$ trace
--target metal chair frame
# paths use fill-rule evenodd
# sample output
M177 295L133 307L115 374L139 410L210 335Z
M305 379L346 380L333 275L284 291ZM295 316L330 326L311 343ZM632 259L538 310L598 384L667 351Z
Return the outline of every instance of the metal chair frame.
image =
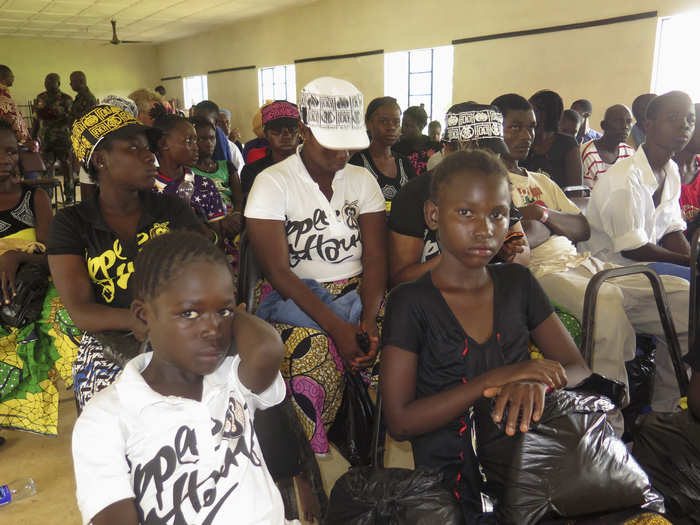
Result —
M583 314L583 339L581 349L584 358L590 367L592 363L595 325L595 312L598 293L602 285L608 280L628 275L641 274L648 278L653 291L674 369L681 396L685 396L688 392L689 382L682 360L682 354L678 340L677 334L670 310L666 293L659 275L651 268L642 264L604 270L597 273L588 284L585 295ZM694 290L691 285L691 297Z

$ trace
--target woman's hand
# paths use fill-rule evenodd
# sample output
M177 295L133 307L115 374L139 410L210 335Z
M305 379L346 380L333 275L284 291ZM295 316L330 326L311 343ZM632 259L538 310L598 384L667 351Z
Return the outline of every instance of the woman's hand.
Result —
M366 355L369 360L366 366L371 365L374 361L378 352L380 343L378 323L369 321L362 319L360 326L361 331L368 333L370 345L369 351Z
M2 299L4 304L10 304L14 296L16 295L15 282L16 275L18 268L22 261L22 252L12 250L0 255L0 285L2 292Z
M564 387L567 383L567 376L564 368L559 362L546 359L531 359L526 361L506 366L491 370L482 376L485 386L485 391L491 388L498 388L510 383L525 381L530 381L539 382L552 389L558 389Z
M494 422L498 423L503 419L504 411L508 406L508 415L505 424L505 433L510 436L515 435L518 419L521 415L519 430L524 433L530 429L530 423L539 421L543 413L545 397L548 386L540 382L522 381L507 384L501 387L485 389L484 396L488 398L497 397L492 416Z
M506 241L499 252L498 255L503 261L510 262L520 253L524 252L525 248L528 244L527 240L523 236Z
M378 347L378 336L374 344L372 340L372 334L368 332L370 336L370 352L365 354L359 346L357 340L357 336L363 329L360 327L344 321L340 321L337 327L330 334L335 344L338 351L349 369L354 372L361 368L367 367L373 362L376 354L376 350L372 353L372 346Z
M225 233L231 239L242 230L242 213L234 211L222 220L222 226Z

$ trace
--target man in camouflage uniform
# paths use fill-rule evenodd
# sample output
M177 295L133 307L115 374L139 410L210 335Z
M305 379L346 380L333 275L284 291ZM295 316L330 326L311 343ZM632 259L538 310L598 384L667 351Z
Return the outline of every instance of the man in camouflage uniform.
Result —
M85 73L81 71L74 71L70 76L70 87L77 93L73 102L71 112L71 124L77 119L81 117L93 108L99 103L88 87Z
M59 167L64 179L64 188L67 202L72 201L73 187L71 160L70 127L72 123L71 117L72 97L60 91L60 76L55 73L51 73L46 76L44 84L46 91L38 95L34 103L32 137L41 141L41 152L48 169L55 169L56 162L60 163Z

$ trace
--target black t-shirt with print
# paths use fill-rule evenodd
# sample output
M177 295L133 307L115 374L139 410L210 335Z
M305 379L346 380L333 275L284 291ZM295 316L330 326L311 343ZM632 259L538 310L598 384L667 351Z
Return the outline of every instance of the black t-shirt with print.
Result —
M415 281L399 285L389 295L383 329L383 345L391 345L418 355L415 399L431 396L455 387L492 369L524 361L529 359L528 346L531 332L553 313L552 305L539 284L527 268L517 264L487 265L493 284L493 332L487 341L479 344L466 333L432 280L432 272L427 273ZM461 495L477 504L480 483L477 473L477 463L471 443L471 422L466 414L441 428L411 439L415 466L433 467L445 470L447 485L453 487L458 473L463 481L458 487Z
M393 200L388 222L389 229L397 233L408 236L424 239L424 247L420 262L425 262L440 254L440 249L437 237L437 231L428 229L424 215L424 202L429 199L430 192L431 176L426 173L411 180L405 185ZM522 219L518 209L511 205L510 214L510 228Z
M378 169L368 149L365 149L354 154L349 160L349 164L364 167L377 179L383 194L385 201L393 201L400 190L407 182L416 176L415 171L411 163L405 158L395 153L395 160L397 176L393 178L388 177Z
M527 158L522 164L526 169L535 172L541 171L548 174L559 186L563 187L564 180L566 172L566 157L570 150L574 148L578 149L578 144L575 138L569 135L560 133L556 133L549 150L543 154L536 154L532 147Z
M416 174L419 175L427 171L427 163L429 158L435 153L442 150L442 145L438 142L431 140L428 136L422 135L416 139L406 140L400 140L392 147L393 151L406 158L412 165Z
M251 163L244 166L240 174L242 191L246 194L249 193L257 175L269 167L275 164L275 163L272 157L272 153L269 149L265 156Z
M99 194L88 200L59 211L52 222L49 237L47 251L48 255L78 255L85 258L88 274L93 286L96 302L109 306L121 308L129 308L132 298L129 281L134 269L134 261L141 246L150 239L173 230L186 229L201 232L203 227L190 208L179 197L153 193L149 191L139 192L142 211L135 238L124 241L111 229L102 216L99 205Z

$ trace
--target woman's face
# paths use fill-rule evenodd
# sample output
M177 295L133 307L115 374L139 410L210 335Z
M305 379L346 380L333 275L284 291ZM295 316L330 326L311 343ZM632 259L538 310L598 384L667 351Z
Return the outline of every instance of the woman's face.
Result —
M367 128L372 138L372 142L376 142L384 146L392 146L399 140L401 131L401 113L399 107L394 104L388 104L378 108L371 116L367 124Z
M0 130L0 182L3 182L10 178L15 178L19 182L19 151L16 137L13 131L9 130Z
M304 126L302 132L304 143L303 149L305 158L316 167L324 171L331 173L335 173L343 169L347 163L350 157L350 150L333 150L325 148L318 143L310 129Z
M417 122L409 115L404 115L403 117L401 129L401 138L407 139L415 138L421 135L421 130Z
M188 122L184 120L180 122L160 141L158 154L160 158L169 158L176 166L191 166L196 164L199 156L199 150L197 140L197 135L194 127Z
M118 185L137 190L147 190L153 187L158 170L155 164L155 157L150 148L145 133L139 132L132 137L112 140L110 149L96 151L93 155L92 162L96 164L100 173L99 178L102 182L106 177Z
M197 126L196 132L199 158L204 159L210 159L214 152L216 144L216 134L214 128L210 126Z

